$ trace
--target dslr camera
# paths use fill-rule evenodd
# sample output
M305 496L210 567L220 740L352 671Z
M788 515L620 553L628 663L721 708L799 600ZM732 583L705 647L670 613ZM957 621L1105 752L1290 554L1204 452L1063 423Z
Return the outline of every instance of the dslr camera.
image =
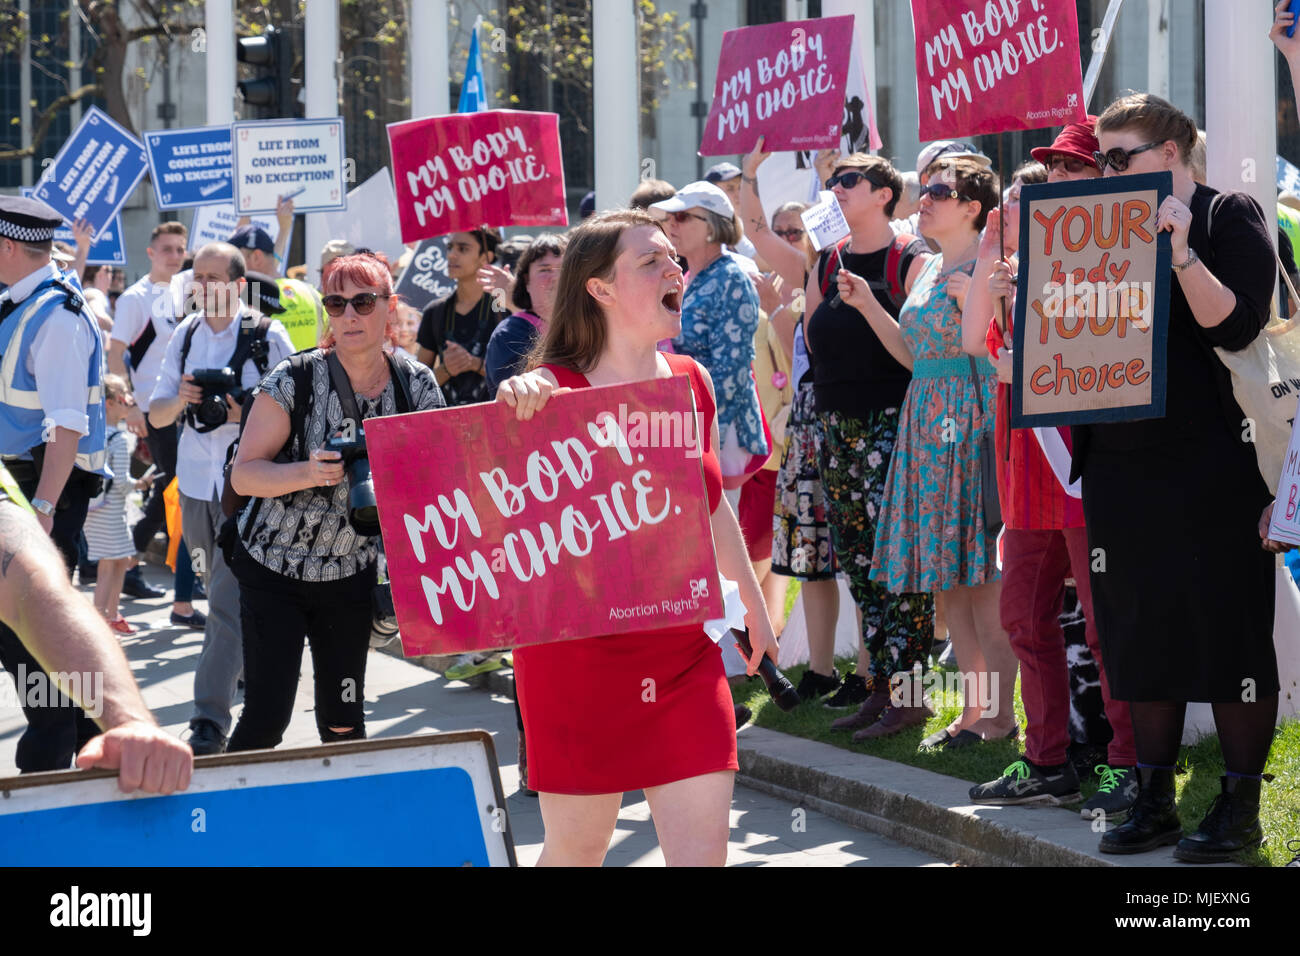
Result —
M212 369L198 369L190 372L194 383L202 389L203 395L200 401L189 406L191 422L197 431L203 433L212 431L226 423L228 416L227 393L237 402L242 402L248 391L241 386L239 376L229 367Z
M364 428L359 428L354 438L350 440L343 436L334 436L328 439L323 447L327 450L339 452L349 483L349 523L358 534L369 536L379 535L380 529L374 485L367 454Z

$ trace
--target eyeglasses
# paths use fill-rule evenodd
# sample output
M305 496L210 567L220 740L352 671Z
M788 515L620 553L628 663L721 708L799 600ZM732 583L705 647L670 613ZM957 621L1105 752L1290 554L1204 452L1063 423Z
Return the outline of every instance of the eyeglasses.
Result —
M961 201L972 201L966 196L961 194L947 184L939 182L920 187L919 197L923 198L928 195L934 200L945 201L951 198L955 198Z
M370 315L374 311L377 299L387 299L391 295L367 292L356 295L349 299L337 294L326 295L321 300L328 315L332 317L338 317L343 315L348 305L351 304L356 314L360 316Z
M685 222L689 219L696 219L702 221L709 222L705 217L696 215L687 211L684 210L671 212L667 215L676 223L681 224Z
M1122 173L1128 169L1131 157L1161 145L1161 142L1153 142L1130 150L1125 150L1120 147L1115 147L1105 152L1094 151L1093 155L1100 171L1104 172L1108 164L1117 172Z
M840 185L846 190L850 190L856 187L860 181L865 180L875 188L880 188L883 184L873 179L866 173L856 170L850 170L831 176L825 183L825 189L832 190L836 185Z
M1062 166L1068 174L1075 175L1081 173L1089 167L1084 161L1077 158L1060 155L1056 155L1051 158L1048 165L1049 170L1055 171Z
M774 229L773 232L777 235L790 242L796 242L806 234L804 229L800 229L792 228L790 229Z

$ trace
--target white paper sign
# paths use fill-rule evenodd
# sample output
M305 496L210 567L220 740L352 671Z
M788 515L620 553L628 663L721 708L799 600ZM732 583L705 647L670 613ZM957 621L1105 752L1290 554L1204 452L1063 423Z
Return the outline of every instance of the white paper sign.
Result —
M1289 445L1283 463L1282 473L1277 483L1276 499L1273 509L1268 535L1271 539L1300 546L1300 415L1293 423Z
M228 241L237 228L237 223L240 217L230 204L200 206L196 208L190 229L188 249L192 252L209 243ZM273 242L278 238L278 222L274 216L256 215L250 217L250 224L267 232Z
M804 225L818 251L833 245L843 238L849 235L850 231L837 199L832 192L823 191L817 204L804 211L801 215Z
M358 249L364 248L384 252L391 262L396 262L405 251L401 236L396 196L389 168L383 167L365 182L347 193L347 210L325 214L330 239L345 239Z
M343 177L343 123L341 118L308 120L278 120L232 124L232 133L236 207L241 213L274 212L280 197L293 198L297 214L347 208Z

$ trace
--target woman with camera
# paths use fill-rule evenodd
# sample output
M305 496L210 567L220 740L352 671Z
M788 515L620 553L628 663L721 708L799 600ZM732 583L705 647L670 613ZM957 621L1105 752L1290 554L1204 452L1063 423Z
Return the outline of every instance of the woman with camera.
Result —
M335 261L325 281L323 302L327 317L319 348L298 354L279 364L260 385L231 470L231 486L236 494L253 496L239 514L231 566L239 581L245 664L245 705L228 751L276 747L289 723L298 680L304 635L310 644L315 682L316 721L322 742L364 738L364 681L376 580L378 529L352 485L365 474L363 419L440 407L446 404L430 369L407 358L389 355L384 347L395 335L400 312L389 272L377 258L354 254Z
M540 792L546 842L538 865L601 865L614 830L624 791L644 789L668 865L722 865L726 858L733 776L738 768L733 707L720 653L698 624L519 648L515 654L517 688L527 734L529 784ZM705 431L698 446L710 449L700 458L719 574L739 583L754 652L747 671L755 673L765 653L775 661L776 641L734 512L723 501L714 387L710 374L690 357L657 352L656 344L681 332L683 274L674 249L656 219L638 210L619 210L592 217L573 232L563 261L552 322L533 359L536 371L508 379L499 386L498 400L513 406L519 419L528 420L543 409L554 389L606 386L682 375L688 378ZM656 689L654 704L642 699L647 678Z

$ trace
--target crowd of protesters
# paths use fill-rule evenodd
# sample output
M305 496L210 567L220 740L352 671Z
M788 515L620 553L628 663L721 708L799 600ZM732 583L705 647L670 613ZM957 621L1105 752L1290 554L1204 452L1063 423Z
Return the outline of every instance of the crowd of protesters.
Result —
M278 274L286 248L252 225L188 255L185 226L163 222L150 236L148 273L126 289L112 270L84 266L89 230L51 268L83 294L101 340L86 352L102 380L95 471L113 475L71 537L55 538L115 633L133 634L118 595L159 597L130 570L160 533L171 542L174 625L204 630L189 741L195 754L277 746L289 722L305 637L313 657L320 740L364 738L364 678L384 559L353 445L365 418L497 400L532 418L555 390L686 375L709 430L702 463L719 573L740 586L753 646L744 670L776 654L789 578L800 580L810 662L797 691L808 705L844 711L831 726L862 742L914 731L921 747L959 749L1024 736L1024 754L999 778L971 788L975 804L1078 804L1082 770L1097 780L1081 815L1108 821L1102 851L1131 854L1174 843L1180 860L1213 863L1260 842L1259 801L1280 692L1273 642L1273 543L1258 530L1272 498L1236 425L1243 417L1216 349L1243 350L1261 333L1276 277L1271 218L1243 193L1215 194L1196 173L1197 127L1182 111L1155 96L1133 94L1013 162L1006 174L969 143L931 143L907 172L879 155L817 154L818 181L841 207L850 235L816 251L794 200L764 214L757 179L764 146L688 185L644 181L624 208L599 213L584 200L584 221L567 233L510 239L487 227L447 236L447 273L456 290L418 312L393 291L403 263L335 239L322 250L320 288ZM696 626L516 650L522 786L542 796L547 863L600 863L625 790L645 789L668 862L724 861L738 724L721 656ZM1167 413L1162 419L1044 430L1011 429L1008 417L1020 191L1023 186L1168 170L1174 186L1157 219L1172 242ZM1069 678L1060 615L1067 588L1077 590L1111 735L1095 768L1072 759ZM1173 781L1187 702L1211 702L1227 771L1219 800L1189 836L1177 814ZM958 717L922 736L934 712L913 688L937 655L936 621L970 689ZM74 707L60 724L32 719L19 753L22 772L66 766L89 734ZM858 616L857 666L842 674L833 657L842 573ZM665 674L654 711L635 705L619 675ZM459 658L446 674L463 677L507 663L499 654ZM127 497L144 491L142 518L128 527ZM1027 725L1017 726L1012 698L1018 672ZM153 462L146 476L132 480L132 456ZM1152 547L1183 556L1178 563L1151 561ZM282 241L293 209L280 206Z

